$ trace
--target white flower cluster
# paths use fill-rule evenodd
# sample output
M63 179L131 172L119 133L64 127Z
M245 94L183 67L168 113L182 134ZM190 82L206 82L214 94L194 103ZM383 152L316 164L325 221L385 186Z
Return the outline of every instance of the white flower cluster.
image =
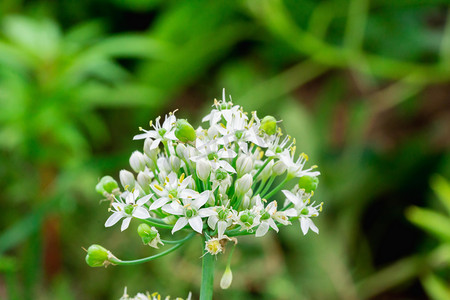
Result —
M167 114L163 121L159 116L147 131L141 128L142 134L135 135L134 140L144 140L143 151L135 151L130 158L130 165L135 174L126 170L120 171L120 181L123 188L123 193L107 180L102 179L97 190L112 200L112 214L105 223L106 228L123 219L121 229L125 230L129 225L131 219L152 220L152 225L159 224L172 225L172 233L192 228L196 232L220 239L254 232L257 237L264 236L270 228L278 232L280 225L290 225L292 220L299 220L304 235L310 229L318 234L318 229L310 218L317 217L322 209L322 203L317 205L310 201L317 186L319 172L313 170L316 167L304 168L308 158L306 154L296 154L295 140L288 136L284 136L275 118L270 115L260 119L255 112L248 114L239 106L225 100L215 101L211 112L203 118L204 127L193 128L185 119L177 119L174 113ZM298 183L291 189L285 188L296 177ZM272 198L281 195L285 196L278 201ZM159 239L159 234L153 233L154 237Z
M157 292L155 292L151 294L147 292L145 294L143 293L139 293L134 297L130 297L127 293L127 288L125 287L123 296L118 300L162 300L162 299L166 300L170 300L172 298L169 296L164 297L166 298L161 298L161 295ZM191 300L193 294L189 293L187 298L184 299L187 300ZM176 297L175 300L183 300L183 298Z

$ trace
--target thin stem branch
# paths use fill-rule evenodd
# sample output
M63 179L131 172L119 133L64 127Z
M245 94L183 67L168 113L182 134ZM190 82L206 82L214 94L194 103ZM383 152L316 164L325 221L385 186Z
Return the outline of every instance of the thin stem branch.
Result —
M117 265L132 265L144 263L158 258L166 255L176 250L181 247L184 243L186 241L191 238L195 235L195 233L191 233L187 239L186 238L184 242L179 243L165 251L162 252L155 255L140 259L126 261L115 258L110 258L109 261L114 264Z

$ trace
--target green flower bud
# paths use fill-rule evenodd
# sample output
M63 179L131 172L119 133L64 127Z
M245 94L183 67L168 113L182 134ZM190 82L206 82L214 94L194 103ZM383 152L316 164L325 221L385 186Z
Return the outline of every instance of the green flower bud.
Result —
M189 141L195 141L196 137L196 133L195 130L189 122L185 119L178 119L176 123L175 135L181 142L185 143Z
M261 121L260 129L264 132L269 135L272 135L276 133L277 126L276 121L276 119L272 116L265 116Z
M137 230L138 234L141 238L144 244L146 244L150 243L153 239L157 237L158 233L158 231L154 228L153 228L148 225L144 223L143 223L139 225Z
M109 264L110 252L102 246L94 244L95 245L92 245L88 248L86 258L86 262L89 266L94 267L100 267Z
M310 193L313 191L315 191L319 183L319 179L317 177L307 176L303 176L299 178L299 182L298 184L300 189L304 189L306 193Z
M103 195L106 193L111 194L114 190L118 188L118 183L110 176L105 176L103 177L102 177L98 184L96 186L96 190L99 194Z
M158 248L158 244L160 244L164 245L161 240L159 234L158 230L154 227L150 227L150 226L144 223L140 224L137 230L138 234L141 238L144 244L156 248Z

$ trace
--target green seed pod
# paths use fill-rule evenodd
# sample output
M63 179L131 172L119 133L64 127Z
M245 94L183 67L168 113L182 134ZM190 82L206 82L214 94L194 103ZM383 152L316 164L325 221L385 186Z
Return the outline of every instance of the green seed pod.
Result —
M261 121L260 129L264 132L269 135L272 135L276 133L277 126L276 121L276 119L272 116L265 116Z
M153 226L153 228L148 225L144 223L143 223L139 225L137 230L138 234L141 238L144 244L148 244L156 238L158 234L158 232Z
M189 141L195 141L196 138L196 134L195 130L189 122L185 119L178 119L176 123L175 135L181 142L185 143Z
M86 258L86 262L89 266L94 267L99 267L103 266L108 263L109 263L109 251L103 247L99 245L93 244L95 245L92 245L88 248Z
M307 176L302 176L304 177L300 177L299 180L298 184L300 189L304 189L306 193L310 193L313 191L315 191L319 183L319 179L317 177Z
M102 177L98 184L96 186L96 190L99 194L103 195L106 193L112 194L110 193L114 192L112 191L118 188L118 183L110 176L105 176L103 177Z

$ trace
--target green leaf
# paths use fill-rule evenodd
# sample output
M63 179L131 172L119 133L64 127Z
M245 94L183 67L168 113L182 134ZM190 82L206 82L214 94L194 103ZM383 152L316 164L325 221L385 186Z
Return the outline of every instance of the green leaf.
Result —
M435 300L449 300L450 298L450 283L447 283L432 273L431 273L421 278L421 280L422 284L426 292L430 298L430 299Z
M424 230L432 234L445 241L450 241L450 218L447 217L441 214L428 209L411 206L406 212L406 217L413 223Z
M441 176L436 175L432 178L431 182L431 186L434 191L437 195L439 199L445 207L450 215L450 185L449 183L446 179Z

